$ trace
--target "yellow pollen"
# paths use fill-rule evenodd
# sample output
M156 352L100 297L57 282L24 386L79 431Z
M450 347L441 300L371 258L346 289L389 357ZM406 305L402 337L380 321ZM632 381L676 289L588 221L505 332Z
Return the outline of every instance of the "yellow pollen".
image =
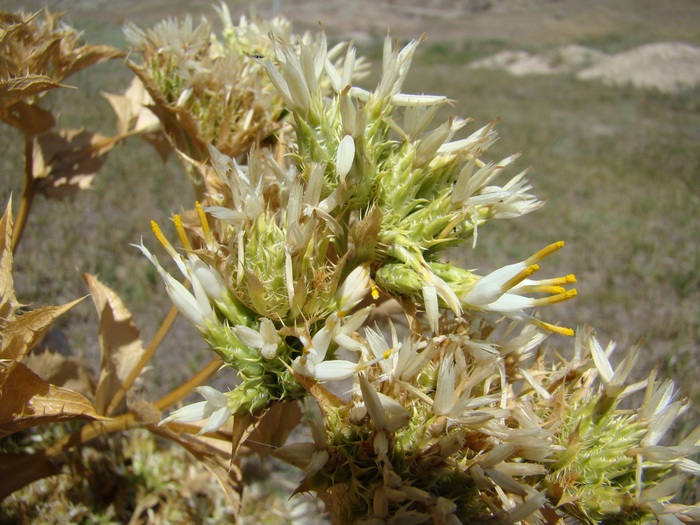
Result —
M577 295L577 289L572 289L552 296L535 299L533 301L533 306L542 306L549 305L564 301L572 298Z
M370 283L371 291L371 295L374 300L378 300L380 296L380 293L378 288L374 282L375 281L371 281Z
M538 284L533 285L525 286L518 288L518 293L547 293L552 295L565 293L566 289L563 286L547 285Z
M208 246L211 246L213 238L211 233L206 215L203 209L198 201L196 203L196 208L202 229L205 241Z
M530 257L524 262L527 264L532 264L550 255L564 246L564 241L558 241L551 244L542 249Z
M175 251L171 244L164 235L157 222L151 219L151 227L153 232L155 236L158 240L168 252L172 255Z
M192 247L186 235L182 222L180 215L174 213L173 219L174 225L179 238L181 243L186 250L192 250Z
M573 329L566 327L557 326L537 319L532 319L529 321L533 324L551 332L570 337L576 335Z
M514 287L537 271L540 267L536 264L532 264L522 270L517 274L510 279L501 286L501 291L504 293Z
M391 355L392 354L394 349L392 348L387 350L383 353L383 359L388 359Z

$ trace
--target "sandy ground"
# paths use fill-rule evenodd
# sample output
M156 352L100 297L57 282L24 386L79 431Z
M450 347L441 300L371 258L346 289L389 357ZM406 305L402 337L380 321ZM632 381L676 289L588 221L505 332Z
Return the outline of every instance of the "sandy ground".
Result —
M700 84L700 48L690 44L700 44L700 2L695 0L588 0L414 0L260 0L251 2L227 1L234 16L256 12L263 16L281 13L291 19L298 31L317 28L319 23L335 38L352 39L359 44L370 44L383 38L388 28L400 39L415 38L425 33L430 43L448 41L457 46L468 40L505 41L511 50L481 61L475 67L502 68L515 75L574 73L578 78L655 89L664 92L673 92ZM101 30L112 31L129 19L141 25L151 25L164 18L191 13L195 19L203 15L213 20L216 16L212 6L218 3L208 0L155 0L147 2L131 0L0 0L0 8L34 10L47 6L54 10L64 11L77 27L89 20L90 41L95 42ZM641 36L640 40L657 42L609 55L570 42L604 41L614 35ZM524 50L535 48L548 48L543 55Z

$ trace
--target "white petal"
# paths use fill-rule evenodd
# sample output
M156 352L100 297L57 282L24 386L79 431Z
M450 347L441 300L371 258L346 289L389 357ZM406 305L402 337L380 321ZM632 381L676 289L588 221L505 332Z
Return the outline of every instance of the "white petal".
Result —
M219 407L226 406L228 401L227 395L223 393L210 386L200 386L195 389L196 392L206 399L206 401L210 403L214 406L218 408Z
M264 346L265 342L262 335L257 331L249 327L241 325L236 325L234 328L234 332L237 337L245 344L251 347L256 348L261 348Z
M336 176L342 181L344 181L353 164L355 152L355 143L353 137L350 135L346 135L340 142L338 146L336 162Z
M224 406L213 412L206 423L199 432L199 434L202 434L215 431L222 427L232 415L229 409Z
M209 412L205 408L207 401L201 401L181 408L173 412L159 423L161 425L171 421L188 422L200 421L206 418Z
M313 376L319 381L335 381L347 379L353 376L358 370L358 364L350 361L342 360L334 360L330 361L326 361L316 364Z

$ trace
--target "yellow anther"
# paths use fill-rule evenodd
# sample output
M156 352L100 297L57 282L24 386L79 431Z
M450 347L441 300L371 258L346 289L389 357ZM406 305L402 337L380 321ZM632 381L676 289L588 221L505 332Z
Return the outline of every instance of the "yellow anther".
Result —
M507 281L501 286L501 291L504 293L516 286L521 282L530 276L538 270L539 270L539 266L537 264L533 264L528 266L522 270L517 274Z
M380 294L379 290L374 281L370 281L371 293L371 295L374 300L378 300L380 296Z
M533 300L533 306L542 306L554 304L573 298L577 295L577 289L572 289L559 294L547 297L539 298Z
M392 354L394 350L394 348L390 348L384 352L382 358L384 359L388 359Z
M556 251L560 249L565 245L564 241L558 241L547 246L536 253L530 257L524 262L527 264L533 264L550 255Z
M561 286L549 285L545 285L538 283L533 285L523 286L518 288L518 293L522 294L525 293L545 293L553 295L565 293L566 289Z
M172 254L176 254L175 250L171 244L164 235L158 224L153 220L151 220L151 227L153 232L155 236L162 245L171 256L175 256Z
M174 213L173 219L174 225L179 238L182 245L186 250L192 250L192 247L186 234L184 229L180 215Z
M196 203L196 208L202 229L206 245L211 246L213 240L206 215L203 209L198 201Z
M547 279L539 280L538 279L537 284L542 285L549 285L560 286L568 284L577 283L576 278L574 274L569 274L562 277Z
M573 329L566 327L557 326L549 323L544 322L538 319L532 319L529 321L533 324L551 332L570 337L576 335Z

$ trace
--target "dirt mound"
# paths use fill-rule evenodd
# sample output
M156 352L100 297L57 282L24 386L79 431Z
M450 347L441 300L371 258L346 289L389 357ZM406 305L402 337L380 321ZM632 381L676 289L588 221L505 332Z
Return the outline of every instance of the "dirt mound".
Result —
M513 51L509 50L500 52L490 57L472 62L470 66L474 68L503 69L514 75L545 74L560 74L574 72L597 63L607 57L604 53L578 45L569 45L546 54L536 55L523 51Z
M572 73L581 80L598 80L611 85L631 85L638 88L655 89L669 94L700 85L700 48L679 42L663 42L643 45L614 55L608 55L582 46L572 45L560 48L547 54L535 55L522 51L504 51L490 57L472 62L469 67L478 68L502 69L514 75L545 74L563 74Z
M598 79L608 84L619 85L629 84L641 88L650 88L669 93L700 85L700 48L682 43L670 42L643 45L617 54L604 59L591 67L579 71L576 76L581 79L587 80Z

